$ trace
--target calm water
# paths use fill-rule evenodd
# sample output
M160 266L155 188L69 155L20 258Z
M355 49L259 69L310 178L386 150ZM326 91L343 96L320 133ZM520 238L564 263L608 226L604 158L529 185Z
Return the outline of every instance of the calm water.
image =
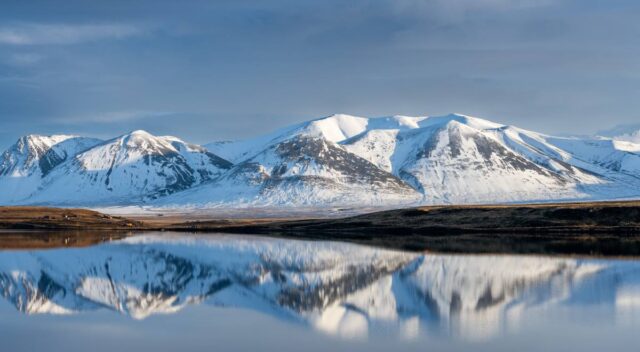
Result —
M188 236L163 233L138 236L92 247L40 250L0 251L0 335L1 351L191 351L201 350L256 351L563 351L637 351L640 340L640 261L556 257L467 255L437 255L402 252L342 243L282 240L245 236Z

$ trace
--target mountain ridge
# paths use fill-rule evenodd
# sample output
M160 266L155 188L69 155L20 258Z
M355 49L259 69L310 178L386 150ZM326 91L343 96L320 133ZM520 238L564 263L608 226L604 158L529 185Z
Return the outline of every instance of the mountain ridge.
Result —
M20 192L1 192L0 204L85 205L143 205L164 207L300 206L326 207L337 206L383 206L577 200L598 200L640 197L640 144L603 137L556 137L461 114L438 116L395 116L372 118L338 114L292 125L261 136L243 141L193 145L176 137L152 135L140 129L103 142L70 135L33 138L23 137L3 154L0 165L0 190L18 188Z

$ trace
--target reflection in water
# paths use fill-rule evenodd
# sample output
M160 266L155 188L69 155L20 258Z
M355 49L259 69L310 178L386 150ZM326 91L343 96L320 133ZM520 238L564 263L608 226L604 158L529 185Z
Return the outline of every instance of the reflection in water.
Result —
M173 236L164 234L140 236L87 248L0 252L0 294L23 313L69 314L108 309L140 320L152 315L176 313L187 305L205 304L245 308L279 318L300 323L331 335L362 338L382 329L395 331L400 337L411 339L426 331L474 339L485 339L499 334L507 328L514 328L533 310L591 305L603 306L619 317L640 316L640 262L634 261L516 256L441 255L408 253L334 242L291 241L254 237L220 236Z

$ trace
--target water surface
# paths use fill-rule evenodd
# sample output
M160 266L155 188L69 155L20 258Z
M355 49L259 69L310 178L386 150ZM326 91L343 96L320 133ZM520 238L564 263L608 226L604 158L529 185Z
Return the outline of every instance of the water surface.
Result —
M498 255L447 255L406 252L335 242L299 241L246 236L157 233L131 237L89 247L0 251L0 342L6 351L115 351L190 351L194 350L265 351L428 351L569 351L636 350L640 325L640 260Z

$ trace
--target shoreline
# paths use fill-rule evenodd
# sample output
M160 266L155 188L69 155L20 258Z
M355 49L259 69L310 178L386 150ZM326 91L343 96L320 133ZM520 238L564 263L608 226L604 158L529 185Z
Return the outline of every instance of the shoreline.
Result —
M1 248L8 248L12 243L6 236L6 231L27 230L25 238L29 238L29 232L76 232L72 240L83 242L81 232L91 232L94 240L119 236L128 232L165 231L195 233L251 234L282 238L317 240L333 240L405 250L456 253L517 253L599 255L612 256L640 256L640 201L614 201L607 202L500 205L433 206L382 211L340 218L245 218L215 219L177 216L135 217L114 216L83 209L32 207L0 207L0 226Z

